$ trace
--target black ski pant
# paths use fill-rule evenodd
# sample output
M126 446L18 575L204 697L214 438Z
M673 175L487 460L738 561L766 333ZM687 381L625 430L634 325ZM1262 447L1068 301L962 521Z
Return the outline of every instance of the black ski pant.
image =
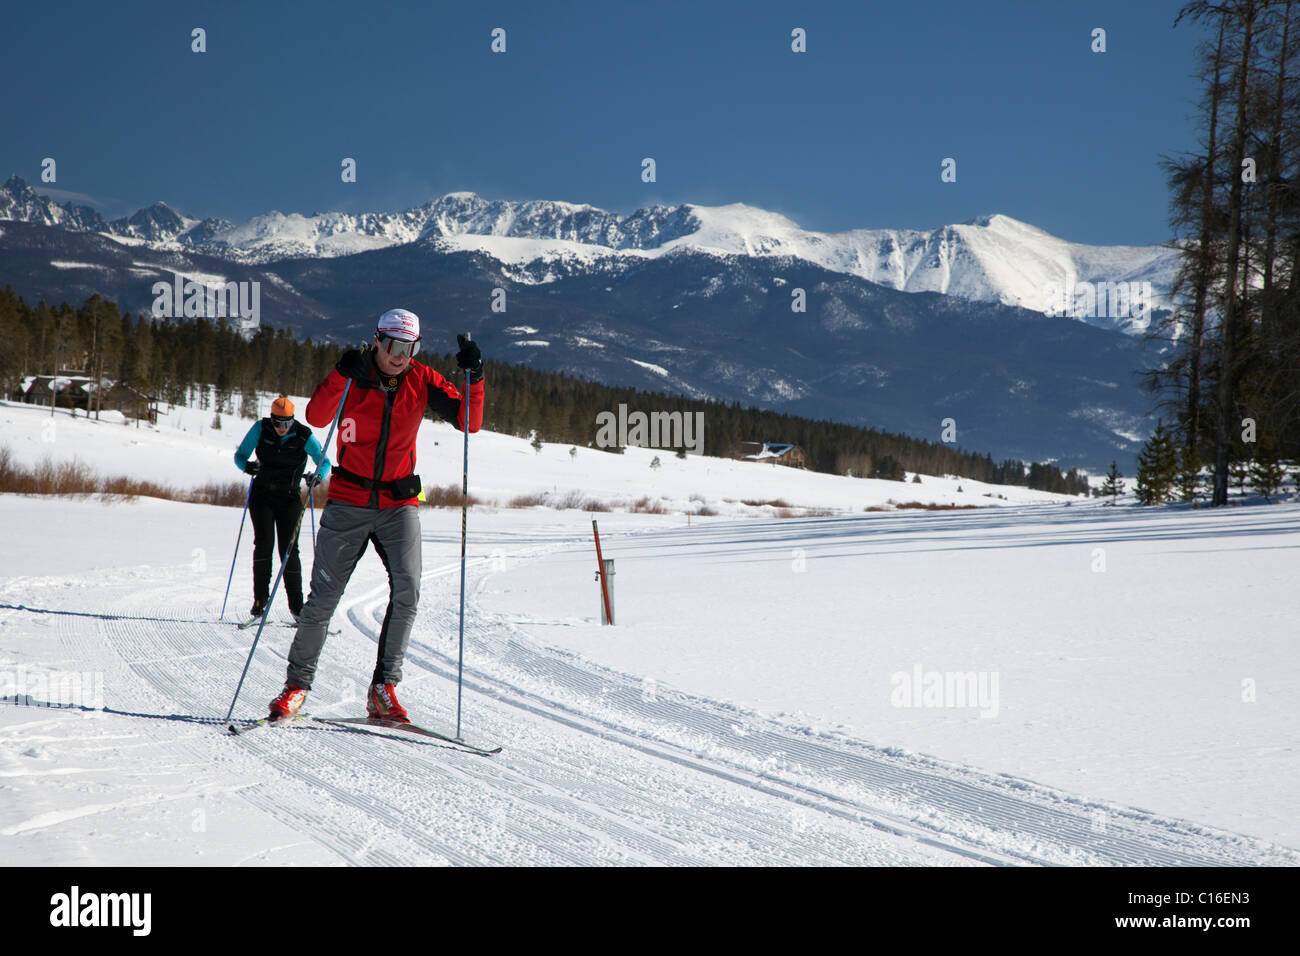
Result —
M299 614L303 604L302 587L302 572L297 540L289 541L298 523L302 506L298 495L291 493L271 493L260 491L255 484L248 504L254 532L253 579L255 601L265 605L268 599L272 572L271 544L276 543L279 557L282 562L286 561L286 546L290 546L282 579L290 613Z

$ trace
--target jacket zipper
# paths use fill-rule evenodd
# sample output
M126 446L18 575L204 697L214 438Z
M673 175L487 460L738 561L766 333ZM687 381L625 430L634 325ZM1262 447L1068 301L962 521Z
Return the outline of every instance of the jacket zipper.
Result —
M404 383L399 383L398 388L391 391L384 390L385 404L381 422L381 428L376 450L373 474L373 480L377 483L382 480L382 475L389 437L392 411L397 392ZM371 491L368 507L379 507L379 490L376 486Z

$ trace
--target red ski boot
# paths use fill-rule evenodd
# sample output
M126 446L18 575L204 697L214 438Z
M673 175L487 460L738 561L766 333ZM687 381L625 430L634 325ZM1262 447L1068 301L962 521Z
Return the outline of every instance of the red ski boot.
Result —
M303 688L287 684L279 696L271 702L269 709L271 718L288 718L294 716L305 701L307 690Z
M372 684L369 690L367 704L368 716L372 718L379 718L409 723L409 718L406 711L397 700L394 683Z

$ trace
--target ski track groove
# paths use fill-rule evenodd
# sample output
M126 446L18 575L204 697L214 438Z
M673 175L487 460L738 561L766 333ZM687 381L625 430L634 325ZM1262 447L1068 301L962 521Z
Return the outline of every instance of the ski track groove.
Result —
M274 740L261 735L293 733L297 728L269 728L231 741L277 773L300 783L308 792L303 796L294 795L286 799L279 788L275 797L255 791L244 797L288 824L305 828L318 842L354 862L361 845L351 834L372 832L380 826L386 834L385 847L414 846L419 852L369 849L365 854L367 863L395 866L420 865L435 862L469 864L481 861L425 834L411 835L402 814L365 791L359 793L330 777L355 777L358 765L382 779L391 774L391 764L373 744L340 740L333 744L288 746L285 739ZM191 638L212 636L188 633L203 631L203 625L190 625L169 633L161 623L112 621L99 622L118 653L122 654L138 677L165 696L178 687L192 686L196 675L182 666L185 656L157 658L158 647L170 645L193 646ZM222 684L187 702L190 707L222 715L226 707L219 698L234 687ZM254 667L264 679L283 668L283 657L263 652L264 643L255 657L246 688L255 684ZM130 657L135 652L154 654L145 665L137 667ZM319 794L328 793L333 799L330 813L321 812ZM228 640L235 641L244 634L231 626ZM213 732L221 732L221 723L214 718Z
M674 746L666 740L595 716L601 704L608 710L610 685L621 690L615 713L655 722L658 731L680 728L709 741L728 739L727 747L753 759L764 753L802 761L797 767L843 789L875 788L887 794L905 793L944 814L955 814L959 825L1013 835L1014 842L1031 844L1028 849L985 845L985 841L906 817L825 789L761 774L762 783L739 781L772 793L771 784L789 787L814 798L850 807L849 818L863 819L881 815L908 829L931 826L942 837L964 839L993 854L1006 854L1028 862L1097 862L1110 865L1237 865L1255 860L1261 842L1126 808L1092 803L1007 776L980 775L956 766L944 770L976 779L975 783L928 771L924 764L940 765L938 760L870 753L865 745L840 740L839 747L799 739L790 728L751 731L737 738L732 729L738 714L708 713L719 705L666 692L665 697L679 697L647 708L637 701L641 691L632 679L568 655L497 638L492 626L467 614L467 626L496 666L509 665L564 692L584 698L582 710L564 704L554 692L543 697L505 679L466 667L479 684L473 689L502 702L548 717L665 759L676 760L708 773L720 773L682 745L672 748L680 752L666 755L657 749ZM454 680L455 659L414 637L408 659ZM453 622L446 602L438 602L434 618L442 627L420 629L447 632ZM1106 813L1104 832L1095 832L1089 808ZM939 847L995 863L985 855L941 842ZM753 770L711 753L713 760L734 771ZM375 637L355 610L348 612L354 624ZM382 612L371 606L370 618L382 621ZM438 662L420 656L421 649L438 657ZM999 788L1022 790L1023 794L1006 793Z
M753 756L759 744L778 745L785 749L760 751L785 757L780 763L795 763L798 767L840 783L850 783L886 791L889 786L949 810L956 809L970 816L982 811L986 819L1001 828L1019 827L1055 844L1064 836L1073 837L1082 846L1102 842L1089 839L1085 830L1091 824L1079 818L1071 819L1068 834L1054 827L1055 820L1039 822L1023 813L1024 805L988 790L933 778L916 782L901 782L898 771L869 760L856 760L855 772L843 772L825 762L825 749L769 732L748 732L742 749ZM580 721L590 721L609 733L654 740L647 735L594 718L584 712L544 699L499 679L489 679L500 688L496 694L486 687L480 690L504 701L530 699L537 705L531 711L543 715L545 707L562 711L573 719L572 726L580 726ZM1111 854L1111 863L1157 862L1208 865L1220 862L1210 858L1180 858L1133 839L1111 837L1108 841L1116 850L1131 851ZM883 810L806 784L801 784L766 774L755 774L764 783L746 782L772 793L777 786L786 786L815 798L850 807L851 819L866 813L881 815ZM662 720L667 727L689 727L693 735L701 733L699 726L671 722L668 718L681 716L664 708L647 708L645 716ZM590 682L584 680L556 682L567 690L587 691L592 700L609 703L591 692ZM531 655L531 650L513 644L502 663L518 665L523 655ZM1006 853L1030 862L1043 862L1032 855L1005 848L986 847L989 851ZM708 772L714 772L688 756L684 759L670 754L657 754L663 759L681 760ZM853 756L831 751L830 761L853 761ZM910 822L897 814L882 814L900 825ZM617 738L596 728L587 730L617 742ZM534 676L540 676L536 668L524 668ZM991 862L987 857L972 853L972 857ZM740 773L745 769L725 760ZM998 810L989 806L989 802L1000 804ZM651 749L631 743L646 752Z
M484 686L466 685L487 697L546 720L554 722L655 759L707 774L765 795L791 802L802 808L832 815L854 824L869 826L894 836L915 840L945 852L957 854L976 862L998 865L1009 861L996 855L1007 852L994 849L983 852L927 836L906 823L896 826L879 819L879 811L869 812L860 808L846 810L826 802L827 795L805 788L805 794L791 793L784 789L789 783L774 778L758 779L741 771L709 765L689 754L667 753L662 749L634 739L635 735L609 724L604 731L583 723L582 719L555 713L552 709L576 713L552 701L542 701L530 692L500 682L501 687L510 686L509 694ZM423 659L408 650L407 660L448 679L455 679L445 668L427 658ZM525 697L540 702L535 704L524 703ZM1026 857L1031 863L1041 861Z
M492 814L515 848L504 857L487 849L475 854L464 853L442 840L409 836L410 810L399 816L371 797L360 797L346 786L325 777L325 772L355 778L358 767L382 777L392 774L391 752L370 742L334 742L296 749L285 746L285 737L272 745L263 734L276 733L302 738L299 727L262 730L241 739L256 756L308 787L328 793L341 805L355 810L361 817L343 816L332 823L316 808L294 804L302 801L270 800L255 791L244 796L288 824L308 827L326 847L354 862L380 862L373 853L358 857L356 843L347 836L363 818L385 827L390 843L413 842L420 852L414 856L386 855L385 862L398 864L519 862L518 846L532 846L528 862L576 864L594 862L702 862L697 848L682 847L659 834L642 831L602 810L594 815L601 825L591 826L591 806L577 803L563 789L513 773L492 783L511 795L501 800ZM159 653L160 648L173 644L192 648L194 640L211 639L213 629L224 640L237 641L241 632L227 626L192 624L197 609L187 608L174 629L160 622L114 619L93 621L138 677L163 694L194 684L196 676L187 666L193 655ZM483 805L484 764L493 775L492 760L474 755L474 772L459 771L470 786L463 805ZM258 676L269 679L283 668L283 654L264 652L260 645L246 686L256 685ZM737 828L728 827L712 835L718 844L755 845L753 823ZM544 816L549 826L522 825L510 820L512 802L522 800ZM770 861L793 862L781 840L756 841ZM218 696L224 689L188 703L224 712ZM446 774L451 767L425 761L420 769L428 775ZM462 845L469 824L468 820L454 831L457 843ZM644 798L645 807L656 807L663 794L653 793ZM561 846L585 847L585 852L572 852L556 847ZM679 820L665 827L681 832ZM430 745L412 742L410 748Z
M788 826L783 825L779 836L759 838L760 829L749 830L739 835L743 841L772 855L773 862L815 862L829 866L842 861L845 857L828 855L823 859L811 860L806 856L791 859ZM346 613L350 621L374 641L378 633L366 623L366 615L360 608L367 605L370 616L375 623L381 622L386 604L386 589L380 588L368 595L363 595L351 604ZM729 784L736 784L769 797L786 798L785 794L727 774L707 773ZM700 771L700 766L666 757L661 753L640 747L632 747L638 754L677 765L689 771ZM535 712L548 723L558 723L591 738L590 729L556 718L554 714ZM407 661L454 682L454 676L413 656L408 648ZM529 772L536 775L546 774L555 768L555 753L538 766L529 768ZM459 570L459 564L438 567L424 576L426 580L449 574ZM925 841L945 853L963 852L949 844ZM857 826L865 822L859 813L837 814ZM895 828L876 825L876 828L895 836L913 837ZM999 862L980 855L972 855L979 862ZM646 806L652 814L662 795ZM809 802L805 805L812 810L826 809ZM507 699L504 703L533 712ZM583 811L590 812L591 799ZM627 740L614 740L615 743L626 744ZM454 723L448 718L446 726L451 727ZM535 783L539 777L534 776L529 778ZM698 827L698 821L693 821L692 825ZM448 612L444 610L440 614L445 616Z

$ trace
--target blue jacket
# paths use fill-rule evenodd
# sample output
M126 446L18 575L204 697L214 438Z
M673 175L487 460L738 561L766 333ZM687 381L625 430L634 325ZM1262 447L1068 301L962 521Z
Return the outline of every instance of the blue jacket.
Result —
M234 460L238 468L243 471L261 438L262 432L262 420L258 420L250 429L234 454ZM322 447L314 435L308 438L305 448L306 453L319 465L321 479L327 477L331 469L331 463L324 455ZM280 441L286 441L292 433L292 428Z

